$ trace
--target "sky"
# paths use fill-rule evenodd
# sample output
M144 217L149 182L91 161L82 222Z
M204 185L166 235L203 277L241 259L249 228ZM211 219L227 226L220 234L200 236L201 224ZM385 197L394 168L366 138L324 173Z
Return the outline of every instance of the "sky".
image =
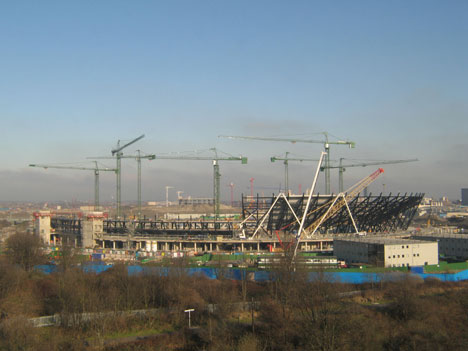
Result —
M254 193L269 195L284 186L284 165L280 162L271 163L269 158L290 152L290 157L318 159L323 148L322 144L234 140L217 137L223 135L316 139L322 140L324 131L328 132L331 140L350 140L357 144L353 149L340 145L331 145L330 159L347 158L347 164L372 160L397 160L418 158L419 162L385 165L385 172L368 189L374 193L424 193L430 197L460 199L460 189L468 185L468 1L433 1L429 0L399 1L277 1L273 0L199 1L85 1L0 1L0 111L2 130L0 141L0 201L94 201L94 180L92 171L31 168L31 163L93 167L89 157L110 156L119 139L124 144L144 133L144 138L124 150L125 155L170 153L211 155L209 149L214 147L230 155L249 157L247 166L235 161L220 161L221 199L230 199L229 183L234 183L234 199L251 192L249 178L254 178ZM211 161L142 160L143 201L164 201L168 185L170 199L175 200L177 191L183 191L182 196L211 197L213 192L213 171ZM310 188L317 161L291 162L289 166L289 186L294 193ZM136 201L136 161L126 158L122 163L122 200ZM114 201L116 176L111 172L101 172L101 201ZM346 168L344 180L346 188L373 172L378 166ZM333 169L331 191L338 192L338 171ZM324 193L324 177L321 173L316 191ZM103 166L115 167L115 160L99 160Z

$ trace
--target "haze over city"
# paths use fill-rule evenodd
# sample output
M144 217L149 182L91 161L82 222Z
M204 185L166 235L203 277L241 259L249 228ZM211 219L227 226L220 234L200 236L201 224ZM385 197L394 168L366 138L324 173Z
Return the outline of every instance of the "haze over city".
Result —
M129 141L144 133L146 137L127 149L125 155L141 152L159 154L216 148L230 154L248 156L248 165L232 162L220 162L222 200L229 199L229 182L235 183L235 198L249 191L249 178L255 178L255 192L273 193L285 184L282 162L271 163L269 158L290 152L293 157L319 158L323 146L319 144L298 144L222 139L217 135L235 135L322 139L320 132L329 131L331 140L350 140L356 142L356 149L331 145L331 159L388 160L419 158L418 162L384 166L385 174L369 188L371 192L424 192L428 196L460 199L460 188L467 187L468 121L468 81L466 36L468 32L468 3L464 1L322 2L303 1L167 2L84 1L76 2L41 1L37 2L11 2L0 4L0 39L2 51L0 70L0 110L4 132L1 139L0 201L24 201L93 200L93 173L87 172L29 168L30 163L92 165L86 157L110 155L118 140ZM184 191L183 196L212 197L212 166L210 161L143 160L143 200L164 200L166 186L173 186L171 197L175 199L175 191ZM291 163L289 167L290 187L295 193L310 186L316 162ZM124 159L122 200L136 200L136 162ZM115 175L101 174L101 200L112 201L115 194ZM345 188L372 172L376 167L346 169ZM338 173L332 170L332 191L338 192ZM114 160L102 160L103 164L114 168ZM322 173L317 191L324 192Z

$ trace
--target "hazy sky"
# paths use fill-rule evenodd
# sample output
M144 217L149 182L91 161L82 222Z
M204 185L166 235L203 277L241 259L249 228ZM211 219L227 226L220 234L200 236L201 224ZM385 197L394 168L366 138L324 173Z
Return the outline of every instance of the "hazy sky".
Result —
M321 139L319 132L326 131L337 138L356 141L356 148L332 147L331 158L382 160L418 158L420 162L386 166L384 175L371 186L371 192L423 192L430 196L460 199L460 189L468 185L468 1L275 1L271 0L225 1L19 1L0 2L0 113L2 124L0 143L0 200L93 200L93 173L88 171L43 170L28 167L28 163L86 163L86 157L108 155L119 139L128 141L144 133L146 138L128 148L126 154L133 154L138 148L147 153L163 153L217 148L231 154L249 156L249 163L221 162L222 199L229 199L229 182L235 183L235 196L249 192L249 178L254 177L255 192L271 193L285 181L282 162L270 163L270 157L290 152L297 157L319 158L321 144L297 144L219 139L219 134L309 138ZM174 186L170 194L174 200L176 190L184 191L184 196L212 196L212 166L210 161L156 161L143 162L143 200L161 200L165 198L165 185ZM290 187L295 191L309 187L316 163L290 163ZM123 160L123 200L136 200L136 161ZM101 176L101 200L110 201L115 195L115 175L108 173ZM375 167L346 169L345 188L373 171ZM337 191L338 175L332 171L332 191ZM322 175L318 188L321 193L324 189ZM113 160L106 160L105 165L113 166Z

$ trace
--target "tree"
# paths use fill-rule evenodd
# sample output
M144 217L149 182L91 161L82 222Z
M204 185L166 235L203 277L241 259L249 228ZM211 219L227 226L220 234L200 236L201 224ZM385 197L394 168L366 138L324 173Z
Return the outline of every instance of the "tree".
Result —
M72 245L64 244L60 249L56 258L56 263L59 267L62 272L65 272L75 265L78 261L78 257L75 253L74 247Z
M11 263L21 266L25 271L30 272L34 266L44 262L45 258L43 249L43 245L39 237L25 232L18 232L10 236L6 241L6 253Z

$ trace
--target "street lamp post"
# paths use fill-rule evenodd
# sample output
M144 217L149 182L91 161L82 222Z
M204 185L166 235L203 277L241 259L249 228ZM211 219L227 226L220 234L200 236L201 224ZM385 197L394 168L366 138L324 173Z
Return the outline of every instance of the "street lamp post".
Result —
M191 312L194 312L194 309L188 309L183 311L186 313L188 313L189 329L191 328Z

